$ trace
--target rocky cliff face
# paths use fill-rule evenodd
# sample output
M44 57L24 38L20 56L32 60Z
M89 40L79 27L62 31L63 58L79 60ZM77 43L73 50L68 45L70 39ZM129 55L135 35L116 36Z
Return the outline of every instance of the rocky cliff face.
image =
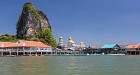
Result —
M34 38L38 38L39 32L40 34L42 30L46 28L50 28L51 29L50 23L49 23L48 19L45 14L41 11L36 10L33 6L32 3L28 3L30 2L24 4L22 12L17 23L17 27L16 25L17 31L17 35L16 33L17 38L22 39L28 39L26 40Z

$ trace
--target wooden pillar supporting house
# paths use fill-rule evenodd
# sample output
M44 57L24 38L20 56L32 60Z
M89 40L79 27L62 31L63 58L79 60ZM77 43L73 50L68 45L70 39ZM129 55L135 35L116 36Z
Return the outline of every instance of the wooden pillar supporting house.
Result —
M3 48L1 54L3 57Z
M12 53L10 48L9 55L13 55L10 53Z
M30 57L31 55L31 46L30 48Z
M41 57L42 55L42 50L41 52Z
M35 50L35 56L37 56L37 50Z
M23 55L25 55L25 48L23 46Z
M18 48L17 46L17 51L16 49L17 53L16 53L18 57Z
M47 54L47 52L44 53Z
M15 55L13 53L13 49L11 49L11 55Z
M129 55L131 55L131 51L127 51L129 52Z

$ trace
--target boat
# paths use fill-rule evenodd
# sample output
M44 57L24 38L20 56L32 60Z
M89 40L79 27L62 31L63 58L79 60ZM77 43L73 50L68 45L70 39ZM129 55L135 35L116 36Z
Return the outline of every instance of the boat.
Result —
M108 55L126 55L124 54L105 54Z
M111 56L116 55L126 55L124 54L103 54L105 53L98 54L94 53L96 54L90 54L86 53L88 54L46 54L43 56L95 56L102 55L100 56L104 55L102 56L107 55L113 55Z
M87 54L45 54L47 55L43 55L46 56L87 56Z
M93 54L89 54L90 56L95 55L107 55L103 53L97 54L99 53L95 53Z
M5 57L16 57L16 55L5 55Z
M88 54L46 54L43 56L90 56L103 55L107 55L103 53L99 54L94 53L96 54L92 54L86 53Z

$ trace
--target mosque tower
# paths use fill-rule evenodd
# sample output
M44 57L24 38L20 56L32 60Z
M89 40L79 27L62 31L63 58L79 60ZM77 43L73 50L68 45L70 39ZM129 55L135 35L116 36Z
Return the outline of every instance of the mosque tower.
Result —
M84 43L82 42L80 42L80 47L85 47Z
M59 38L59 44L57 45L62 46L63 46L63 37L61 35Z

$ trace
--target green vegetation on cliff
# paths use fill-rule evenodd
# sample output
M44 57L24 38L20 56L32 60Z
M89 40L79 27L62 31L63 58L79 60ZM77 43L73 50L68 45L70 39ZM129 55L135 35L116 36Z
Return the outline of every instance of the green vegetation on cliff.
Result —
M51 31L50 28L45 28L47 29L42 30L41 36L40 34L39 37L38 37L40 41L45 43L54 47L57 46L56 41L56 40L53 36Z
M22 39L34 41L40 41L51 46L55 47L57 44L55 39L52 34L51 27L52 26L45 27L47 28L42 28L42 27L41 23L42 24L41 20L43 20L39 17L43 15L47 21L48 23L49 24L47 16L41 11L35 9L33 5L31 4L33 3L28 2L24 4L22 12L17 22L16 26L17 32L16 37L17 35L17 39ZM31 27L27 25L29 24L26 23L30 22L34 23L29 25L33 25L32 30L27 30ZM33 34L27 34L28 32L26 31L32 31L35 33ZM30 12L32 18L30 18L28 17ZM34 34L34 38L33 36ZM32 20L33 19L35 20Z
M18 40L15 35L11 35L5 34L6 35L1 35L0 37L0 41L5 42L5 41L8 42L14 42L18 41Z
M24 7L25 5L25 9L27 7L29 11L36 19L39 23L41 22L39 16L38 12L37 11L32 4L33 3L28 2L26 3L25 3ZM23 7L23 13L25 11Z

